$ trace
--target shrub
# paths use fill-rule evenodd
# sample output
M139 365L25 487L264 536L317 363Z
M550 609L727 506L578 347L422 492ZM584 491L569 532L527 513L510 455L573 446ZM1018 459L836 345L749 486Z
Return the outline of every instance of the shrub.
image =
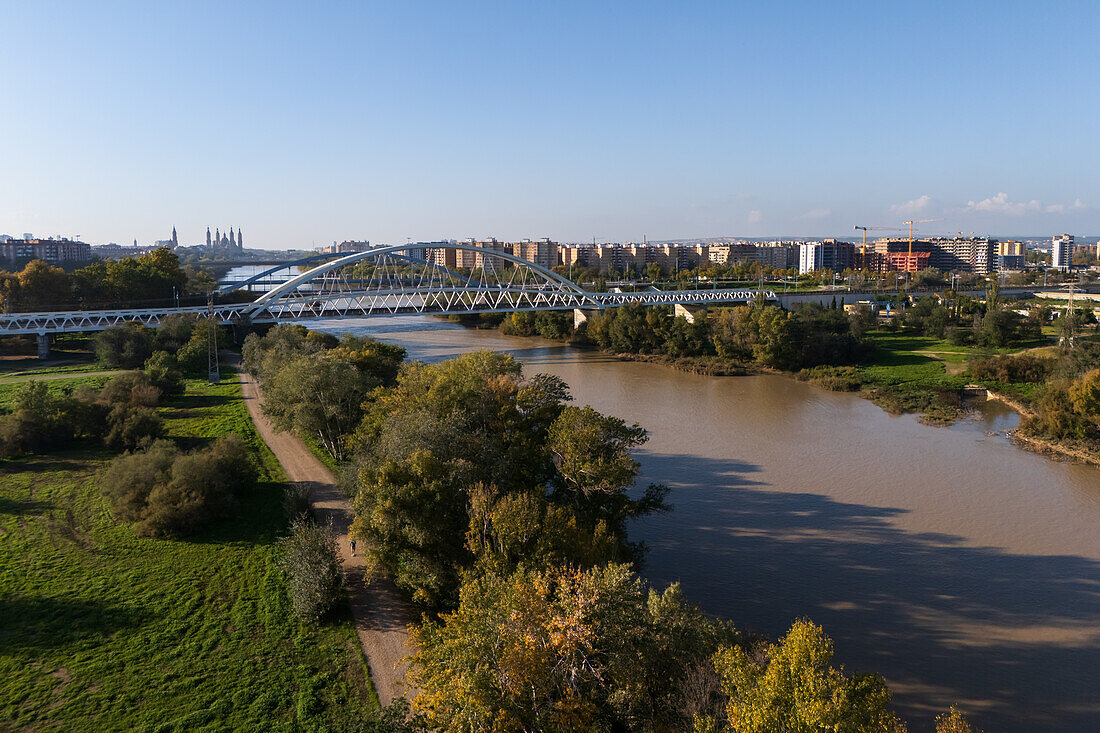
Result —
M83 435L101 428L101 422L96 415L89 414L93 407L70 396L52 393L44 382L32 381L20 387L14 395L11 414L0 417L0 456L8 457L30 452L39 452L62 446Z
M161 393L151 382L149 378L145 373L136 370L118 375L106 383L97 396L97 401L109 407L120 405L148 407L156 406Z
M133 450L148 444L152 441L163 436L164 430L163 422L154 409L148 407L119 404L110 410L106 418L107 430L103 439L106 446L114 450Z
M284 514L288 521L292 523L301 518L313 518L313 513L309 489L307 482L290 482L285 485L283 495L283 504Z
M242 441L235 436L223 436L207 448L184 455L168 441L156 441L143 451L116 458L100 477L100 488L121 520L135 523L138 535L158 537L179 537L199 530L232 509L238 496L254 478L252 466Z
M197 315L188 313L178 313L165 316L161 321L155 335L156 348L174 353L184 346L192 337L198 317Z
M155 352L145 363L144 372L152 385L160 390L162 394L179 394L183 392L183 375L174 356L170 353L164 350Z
M820 366L801 371L799 377L809 380L813 384L824 389L832 391L845 392L859 391L862 386L862 380L858 371L853 367L836 367Z
M180 452L172 442L165 440L158 440L142 452L124 455L112 461L100 477L99 484L100 490L108 500L117 518L127 522L137 522L143 518L149 494L155 486L166 483L169 479L173 462Z
M95 351L97 359L106 366L117 368L138 368L152 355L155 336L153 330L138 323L132 322L107 329L95 335Z
M331 525L321 525L300 517L291 524L291 536L284 541L286 553L283 564L288 577L292 606L300 617L317 620L329 613L340 599L343 585L343 576L337 552L336 532Z
M1050 372L1050 360L1041 358L1028 354L1021 354L1016 356L1002 355L976 359L971 366L971 371L974 378L983 381L993 381L1005 383L1016 382L1038 383L1043 381Z

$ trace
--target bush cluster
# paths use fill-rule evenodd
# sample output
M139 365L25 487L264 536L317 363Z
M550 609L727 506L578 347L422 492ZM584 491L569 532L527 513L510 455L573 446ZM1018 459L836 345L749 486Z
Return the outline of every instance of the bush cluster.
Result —
M285 553L283 563L288 579L292 608L301 617L315 620L323 617L330 612L341 598L343 586L343 576L337 550L337 537L332 525L321 525L304 516L300 516L291 523L291 534L284 542Z
M143 367L156 386L166 394L175 394L182 391L182 377L187 376L202 376L207 367L210 331L218 327L210 321L198 318L195 314L173 314L166 317L156 330L134 322L128 323L98 332L94 342L97 361L110 368L133 369Z
M141 372L129 372L115 377L100 390L84 387L70 393L55 393L43 382L31 381L15 393L12 413L0 417L0 456L7 457L61 448L83 439L100 439L107 447L118 450L131 450L163 435L163 423L154 409L162 392Z
M249 455L240 439L232 435L219 438L208 447L189 453L182 452L170 441L158 440L146 448L114 459L99 477L100 489L109 501L117 518L135 525L138 535L152 537L180 537L196 532L233 509L239 496L254 481L254 472Z
M1004 383L1040 383L1050 374L1051 361L1028 354L1013 355L996 355L977 359L970 365L971 373L975 379L981 381L992 381Z

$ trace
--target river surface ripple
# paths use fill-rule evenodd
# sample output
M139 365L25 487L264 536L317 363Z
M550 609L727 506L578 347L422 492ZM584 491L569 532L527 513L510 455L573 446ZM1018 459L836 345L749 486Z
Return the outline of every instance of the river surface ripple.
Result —
M319 330L367 335L407 347L411 359L437 361L479 349L512 352L528 373L549 372L566 380L576 401L642 425L652 437L640 455L641 483L660 482L670 486L674 511L634 523L630 535L649 545L643 576L658 586L680 581L689 600L744 627L779 636L799 616L814 619L836 642L837 660L853 671L877 671L887 677L899 711L920 729L930 729L932 717L956 701L987 731L1100 731L1100 469L1053 461L1014 447L1003 433L1016 425L1016 414L991 402L978 416L946 429L924 426L914 416L893 417L855 395L826 392L783 376L703 377L651 364L623 362L538 339L509 337L421 316L320 322Z

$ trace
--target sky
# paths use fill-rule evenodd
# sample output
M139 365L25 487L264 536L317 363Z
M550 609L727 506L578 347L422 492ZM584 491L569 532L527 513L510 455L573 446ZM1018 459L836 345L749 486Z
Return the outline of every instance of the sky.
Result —
M717 237L854 236L853 225L896 227L909 218L937 220L917 225L917 232L1003 235L1100 234L1100 5L1090 2L563 2L74 2L0 0L0 234L79 235L86 242L150 243L177 228L182 244L200 243L207 227L241 228L248 247L308 248L348 238L383 243L468 237L549 238L565 242Z

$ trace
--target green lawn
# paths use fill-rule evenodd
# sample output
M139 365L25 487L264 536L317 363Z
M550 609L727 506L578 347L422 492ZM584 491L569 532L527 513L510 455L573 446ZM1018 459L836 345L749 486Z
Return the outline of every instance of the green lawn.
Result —
M0 463L0 715L0 729L82 730L247 730L355 729L377 706L349 613L320 626L299 622L290 611L275 541L285 526L280 504L281 469L255 432L234 378L216 386L189 380L186 395L169 401L163 411L170 435L192 448L225 433L238 433L251 445L262 468L258 487L233 516L200 537L186 541L144 540L113 520L96 487L96 474L111 456L105 450L91 447Z

